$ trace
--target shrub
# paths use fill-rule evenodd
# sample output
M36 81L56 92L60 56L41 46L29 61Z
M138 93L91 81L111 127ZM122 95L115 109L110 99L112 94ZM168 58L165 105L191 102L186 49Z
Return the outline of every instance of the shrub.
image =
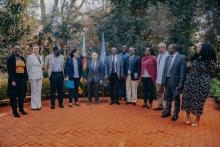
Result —
M212 78L211 85L210 96L214 98L215 98L216 102L218 102L220 105L220 79L216 78L214 78L213 80Z

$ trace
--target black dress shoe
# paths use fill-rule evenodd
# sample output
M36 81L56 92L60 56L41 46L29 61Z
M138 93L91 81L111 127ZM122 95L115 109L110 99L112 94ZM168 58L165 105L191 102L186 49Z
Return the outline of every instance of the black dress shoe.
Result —
M17 113L19 112L15 112L14 114L13 112L14 117L19 118L17 117L22 117Z
M28 113L23 110L19 112L23 115L28 115Z
M164 118L171 116L171 114L169 113L163 113L161 117Z
M64 108L64 105L62 104L58 106L61 108Z
M117 105L120 105L120 102L116 102Z
M160 106L161 107L154 108L154 111L159 111L164 110L164 108Z
M143 104L142 107L145 108L147 107L147 104Z
M110 105L113 105L114 103L115 102L110 102Z
M132 105L136 106L136 102L132 102Z
M173 115L175 116L172 116L171 120L173 121L177 121L178 119L178 115Z
M55 106L53 105L52 104L51 109L55 109Z

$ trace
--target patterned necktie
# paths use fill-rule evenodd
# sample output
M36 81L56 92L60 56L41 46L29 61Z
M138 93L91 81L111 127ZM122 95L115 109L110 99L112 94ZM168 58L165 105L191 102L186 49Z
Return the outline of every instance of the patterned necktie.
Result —
M172 64L173 55L171 55L168 63L168 68L167 77L170 77L171 76L171 72Z

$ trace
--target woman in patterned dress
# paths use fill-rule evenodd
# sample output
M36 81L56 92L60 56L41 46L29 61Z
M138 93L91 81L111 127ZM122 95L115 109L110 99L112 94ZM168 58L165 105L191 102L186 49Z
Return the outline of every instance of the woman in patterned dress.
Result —
M210 88L210 81L216 70L216 54L215 50L211 44L207 43L202 45L202 47L197 49L197 52L192 59L192 67L191 71L186 80L184 87L183 95L182 108L185 112L186 110L186 115L187 119L186 124L195 127L199 125L200 117L201 116L203 112L204 104L209 94ZM191 122L191 118L190 115L191 113L196 116L195 122Z

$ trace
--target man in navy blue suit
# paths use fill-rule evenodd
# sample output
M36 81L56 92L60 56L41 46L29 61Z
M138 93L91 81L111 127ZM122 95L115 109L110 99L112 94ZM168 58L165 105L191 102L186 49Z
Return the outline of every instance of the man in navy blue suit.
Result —
M135 49L134 47L130 47L129 50L129 56L125 59L124 66L124 77L126 81L126 90L127 100L126 104L131 104L136 105L137 97L137 91L140 71L140 57L135 55Z

